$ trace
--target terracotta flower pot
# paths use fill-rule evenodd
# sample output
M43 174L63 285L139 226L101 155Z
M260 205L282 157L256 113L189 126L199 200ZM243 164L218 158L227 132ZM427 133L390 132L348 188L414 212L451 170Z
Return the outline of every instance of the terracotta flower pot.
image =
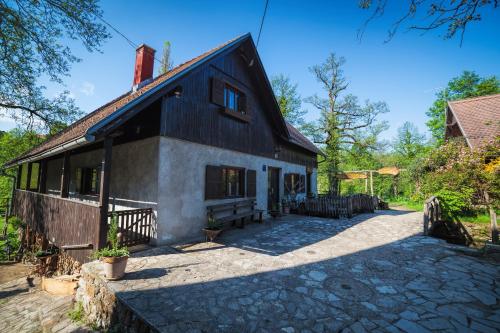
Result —
M203 230L205 234L207 239L211 242L220 234L222 230L220 229L208 229L204 228Z
M103 264L105 276L108 280L117 280L124 276L128 258L128 256L124 256L120 257L102 257L101 260Z

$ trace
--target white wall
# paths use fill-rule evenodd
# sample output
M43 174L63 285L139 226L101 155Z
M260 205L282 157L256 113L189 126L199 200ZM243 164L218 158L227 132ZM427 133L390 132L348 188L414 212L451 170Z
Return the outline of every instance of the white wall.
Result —
M202 237L201 229L206 225L206 206L221 203L234 201L239 199L209 200L204 199L206 165L225 165L257 170L257 209L267 210L267 171L263 171L263 166L281 168L280 177L280 198L283 198L283 174L288 173L306 174L306 167L286 162L194 143L167 137L160 137L159 147L158 180L158 214L157 218L158 230L157 244L162 244L174 242L183 239ZM312 177L312 192L317 194L316 169L314 169Z

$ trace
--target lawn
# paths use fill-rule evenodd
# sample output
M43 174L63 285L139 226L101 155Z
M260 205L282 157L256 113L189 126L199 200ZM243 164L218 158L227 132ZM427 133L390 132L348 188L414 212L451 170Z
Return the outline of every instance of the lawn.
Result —
M422 211L423 209L423 204L422 202L414 201L402 198L393 198L387 200L388 203L390 208L399 208L401 207L408 210L413 211Z

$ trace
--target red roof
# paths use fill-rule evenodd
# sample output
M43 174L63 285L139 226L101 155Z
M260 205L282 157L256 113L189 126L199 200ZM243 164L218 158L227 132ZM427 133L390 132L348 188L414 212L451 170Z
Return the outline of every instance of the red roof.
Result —
M490 141L500 135L500 94L491 95L454 101L448 102L449 109L457 121L459 127L463 135L471 148L477 148Z
M153 88L183 72L202 61L208 58L216 52L237 41L246 39L250 34L247 34L231 40L184 63L177 66L168 72L158 76L151 82L143 86L136 91L129 91L104 105L80 119L53 137L19 157L6 164L10 166L17 162L57 148L85 136L90 128L106 118L110 116L118 110ZM290 135L291 142L308 150L318 153L319 151L315 146L291 125L287 124Z

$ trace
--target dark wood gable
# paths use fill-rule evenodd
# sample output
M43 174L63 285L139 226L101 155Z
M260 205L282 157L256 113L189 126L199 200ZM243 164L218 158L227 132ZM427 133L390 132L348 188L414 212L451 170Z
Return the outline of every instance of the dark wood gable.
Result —
M250 62L249 58L242 55L242 49L238 48L227 53L222 54L201 66L196 70L176 82L182 89L182 95L178 98L171 96L163 97L162 109L161 130L162 135L222 148L271 158L275 158L277 151L281 158L293 162L310 165L315 164L316 157L314 153L286 144L279 138L284 136L281 117L276 118L275 101L268 91L263 90L269 88L262 83L262 74L257 61ZM226 85L235 88L240 94L240 107L244 108L244 112L225 112L224 105L224 89Z

